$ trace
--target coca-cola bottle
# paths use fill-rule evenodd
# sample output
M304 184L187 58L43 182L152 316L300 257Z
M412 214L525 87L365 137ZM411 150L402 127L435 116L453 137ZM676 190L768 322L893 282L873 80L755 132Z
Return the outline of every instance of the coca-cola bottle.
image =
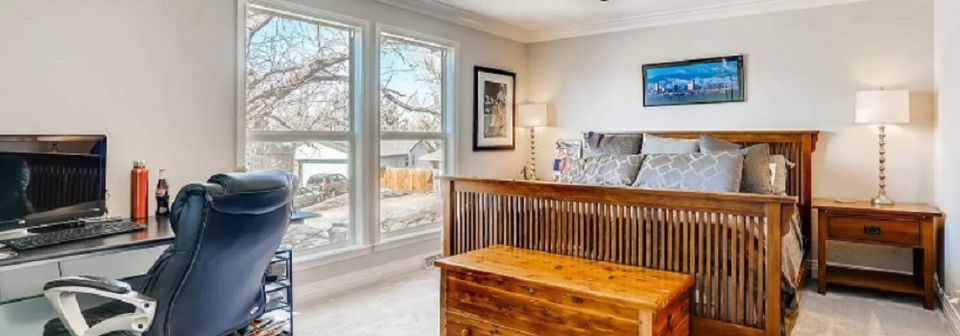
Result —
M169 201L169 187L165 177L165 169L159 169L159 178L155 193L157 204L156 212L156 216L159 217L167 216L170 214Z

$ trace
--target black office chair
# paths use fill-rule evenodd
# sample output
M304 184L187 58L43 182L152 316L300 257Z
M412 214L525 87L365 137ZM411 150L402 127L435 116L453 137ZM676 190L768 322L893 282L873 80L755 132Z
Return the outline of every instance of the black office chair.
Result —
M214 175L206 184L190 184L180 191L172 207L171 225L176 235L175 241L154 264L141 284L134 291L128 283L95 277L68 277L50 281L44 286L45 294L60 317L45 324L44 335L109 336L141 335L152 336L218 336L228 334L245 326L264 312L265 298L263 285L265 271L286 230L291 214L291 175L281 171ZM81 312L75 294L92 294L115 300Z

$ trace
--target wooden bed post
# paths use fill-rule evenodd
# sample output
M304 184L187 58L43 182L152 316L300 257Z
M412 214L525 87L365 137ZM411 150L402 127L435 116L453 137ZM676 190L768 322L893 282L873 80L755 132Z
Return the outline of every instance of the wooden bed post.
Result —
M819 133L812 132L804 135L801 144L801 161L799 164L802 171L800 175L801 189L798 196L799 200L800 215L805 246L810 246L812 231L812 153L815 151ZM804 258L808 257L810 248Z
M453 239L452 230L455 219L454 210L456 208L455 187L455 179L438 179L441 186L443 214L442 239L442 255L446 257L452 255L452 243Z
M783 210L784 205L780 203L767 203L766 216L768 221L767 228L767 252L766 266L767 270L765 275L766 287L765 320L766 324L764 329L767 336L780 336L782 325L781 286L782 277L781 272L782 237L783 215L788 212Z

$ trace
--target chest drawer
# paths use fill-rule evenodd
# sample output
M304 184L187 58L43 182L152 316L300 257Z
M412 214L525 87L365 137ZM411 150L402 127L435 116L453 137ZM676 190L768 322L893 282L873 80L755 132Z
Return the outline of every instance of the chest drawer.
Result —
M534 335L490 324L477 319L470 318L453 312L447 312L445 316L445 332L443 336L534 336Z
M834 239L878 242L902 245L920 245L920 223L916 221L904 220L876 219L877 218L845 216L840 214L830 214L828 218L828 237Z

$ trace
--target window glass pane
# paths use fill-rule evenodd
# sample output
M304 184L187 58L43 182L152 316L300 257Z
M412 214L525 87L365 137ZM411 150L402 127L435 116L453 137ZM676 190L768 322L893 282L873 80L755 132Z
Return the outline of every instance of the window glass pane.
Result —
M442 107L443 49L386 35L381 37L380 73L381 89L380 120L381 130L395 132L441 132L443 122Z
M298 211L311 213L314 217L301 222L291 223L283 242L284 246L296 249L310 249L341 246L351 243L350 216L350 169L349 164L350 150L348 141L312 141L310 142L250 142L246 149L246 165L248 170L281 169L291 172L298 178L293 203Z
M247 39L246 52L246 124L248 129L272 131L350 131L350 69L351 31L345 28L281 16L272 12L248 7L246 22Z
M440 193L438 191L439 185L433 178L441 174L444 160L444 152L441 140L392 140L380 142L380 220L381 232L394 233L428 225L439 225L442 220Z

